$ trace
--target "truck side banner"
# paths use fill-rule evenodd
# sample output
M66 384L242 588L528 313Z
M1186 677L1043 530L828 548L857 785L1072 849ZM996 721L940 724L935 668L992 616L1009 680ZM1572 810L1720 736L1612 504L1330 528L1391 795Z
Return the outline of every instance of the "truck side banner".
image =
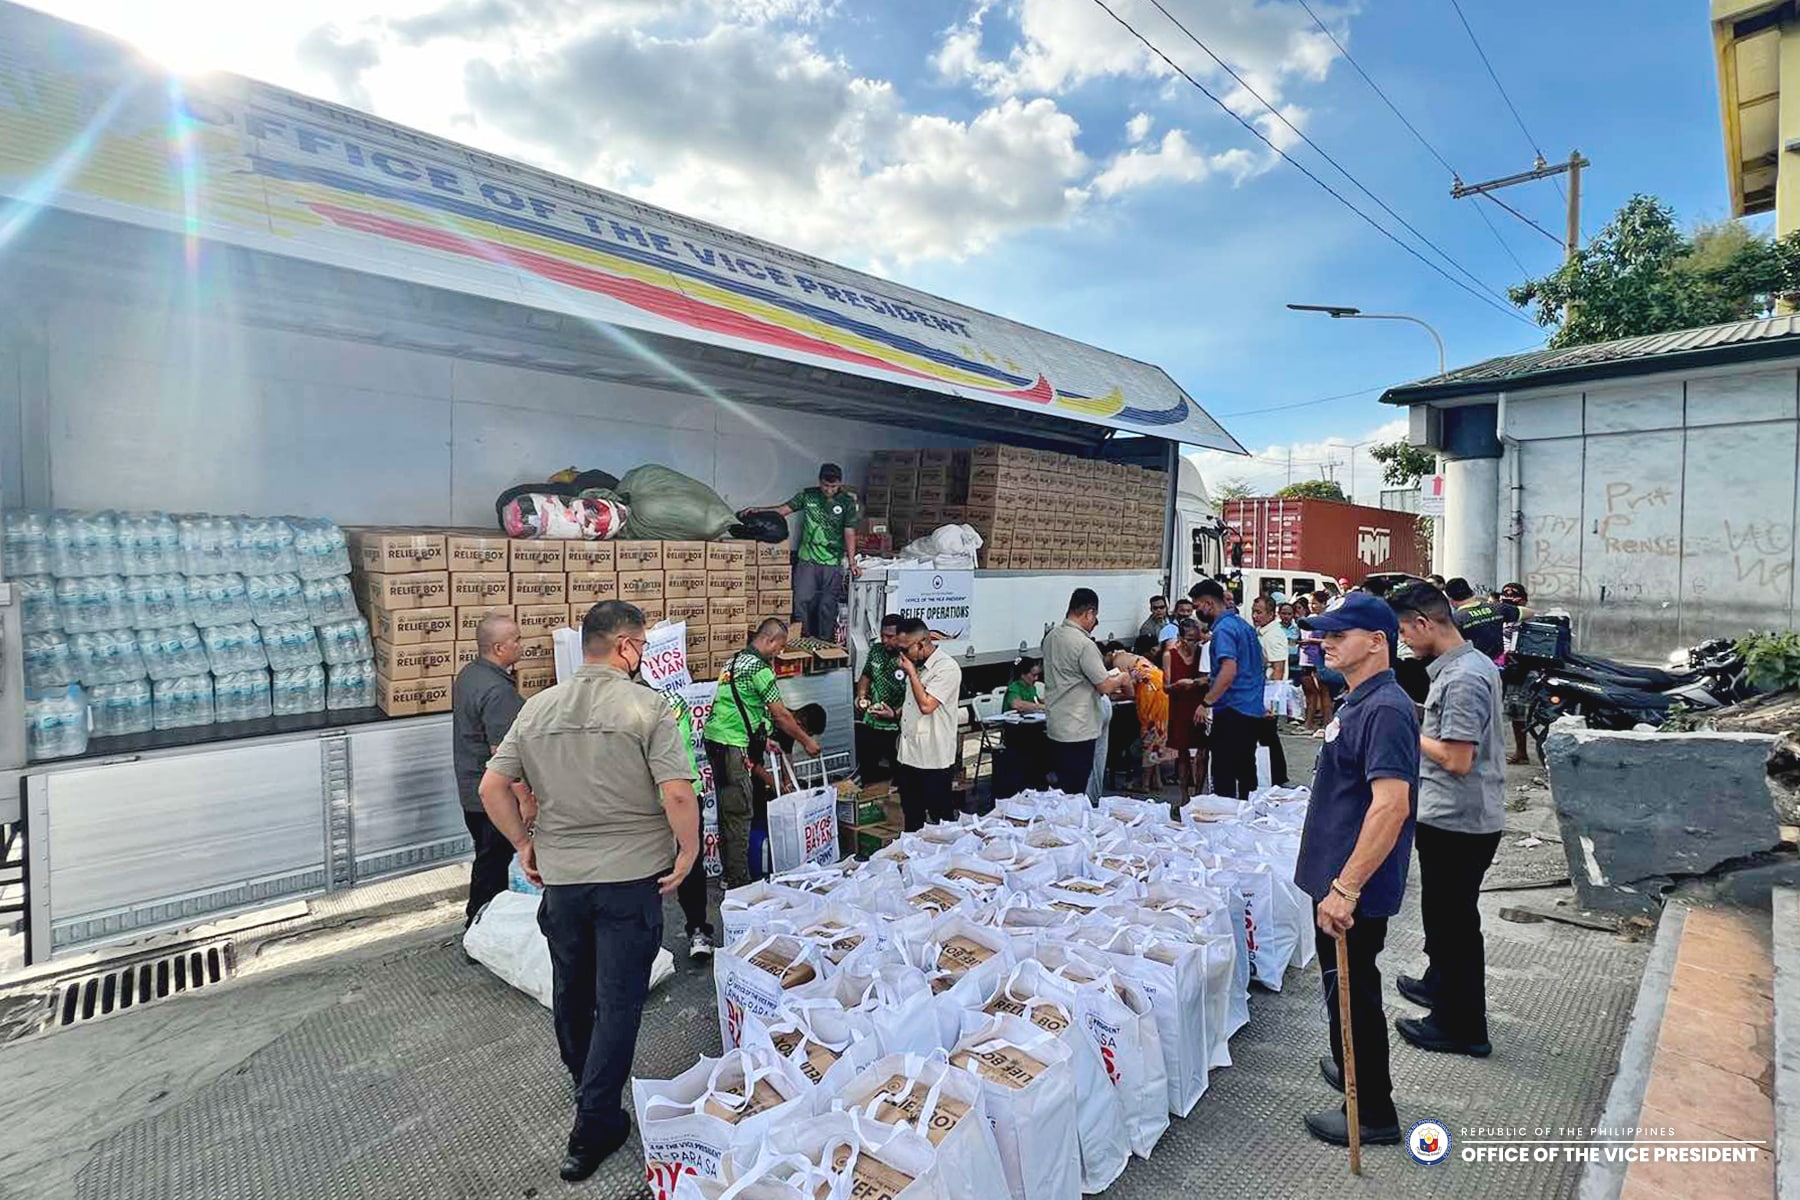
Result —
M0 1L0 193L31 207L47 206L467 293L985 402L1229 451L1241 447L1160 369L672 213L238 76L175 79L107 37ZM26 217L15 206L0 239L17 233Z
M966 640L970 635L974 587L974 571L967 570L898 569L890 573L897 586L892 609L902 617L917 617L925 621L935 637L941 640Z

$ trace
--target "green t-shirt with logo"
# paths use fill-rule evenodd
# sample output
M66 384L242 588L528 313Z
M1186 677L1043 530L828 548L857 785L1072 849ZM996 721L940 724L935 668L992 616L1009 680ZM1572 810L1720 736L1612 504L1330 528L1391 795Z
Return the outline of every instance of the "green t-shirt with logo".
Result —
M676 691L670 690L662 693L675 717L682 744L687 754L690 771L697 795L704 791L704 786L695 755L691 707Z
M870 682L868 697L871 705L886 705L898 712L904 702L908 688L903 671L898 662L899 653L876 644L870 650L863 674ZM899 717L880 717L865 709L857 719L871 729L893 731L899 728Z
M819 487L810 487L802 490L787 502L787 507L801 514L802 518L798 555L800 561L829 566L842 565L844 558L844 533L846 529L854 529L860 518L860 505L855 495L847 489L841 489L836 496L827 497Z
M752 650L746 649L735 654L720 676L712 710L703 732L704 739L721 745L748 748L750 730L766 731L772 727L768 706L782 702L774 673L769 663ZM751 728L746 729L744 718L747 714ZM732 697L734 681L737 700Z

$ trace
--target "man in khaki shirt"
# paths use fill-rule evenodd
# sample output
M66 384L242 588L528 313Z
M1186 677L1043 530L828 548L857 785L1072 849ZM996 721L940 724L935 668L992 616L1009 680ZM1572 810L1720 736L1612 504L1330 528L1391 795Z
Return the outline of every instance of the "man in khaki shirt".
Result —
M663 896L674 893L700 853L700 828L690 760L672 711L659 694L632 680L641 663L646 638L642 611L627 602L609 601L594 605L582 620L583 664L574 677L529 698L486 767L479 791L487 815L518 851L526 875L544 888L538 923L548 942L553 971L553 1015L561 1056L577 1085L577 1112L560 1173L564 1180L582 1181L627 1140L631 1126L620 1099L631 1064L652 964L662 938ZM512 784L526 783L539 802L535 827L526 827Z
M1056 775L1058 788L1070 794L1086 793L1102 729L1098 697L1125 699L1132 694L1132 681L1124 674L1110 675L1091 633L1098 623L1098 595L1091 589L1083 587L1073 590L1065 621L1045 635L1042 648L1046 694L1047 733L1051 755L1050 770Z

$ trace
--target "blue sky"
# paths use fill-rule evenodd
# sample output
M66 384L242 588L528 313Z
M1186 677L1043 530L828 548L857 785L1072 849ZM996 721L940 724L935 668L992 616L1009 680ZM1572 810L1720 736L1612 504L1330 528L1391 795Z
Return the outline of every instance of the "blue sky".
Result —
M1291 445L1299 478L1394 423L1375 390L1432 372L1436 355L1425 332L1402 324L1336 321L1286 312L1287 300L1419 314L1442 330L1452 365L1541 344L1541 332L1466 295L1375 232L1144 51L1088 0L458 0L327 0L271 7L250 22L230 0L32 0L38 7L121 34L180 68L225 68L284 84L804 249L1163 366L1259 458L1202 461L1208 476L1279 486ZM1635 191L1659 194L1687 221L1723 217L1726 199L1709 31L1704 8L1685 0L1634 3L1462 0L1463 8L1534 138L1552 160L1578 146L1594 162L1584 181L1584 228L1590 235ZM1496 293L1522 274L1553 269L1561 253L1547 238L1489 206L1505 250L1467 201L1452 201L1446 172L1395 119L1295 0L1163 0L1166 6L1363 183ZM1533 152L1477 58L1449 0L1306 0L1353 56L1469 181L1527 168ZM1108 0L1152 41L1384 226L1395 223L1238 87L1146 0ZM1565 221L1559 192L1543 182L1504 195L1556 234ZM1258 411L1361 389L1367 394L1281 412ZM1372 468L1359 459L1357 493L1373 497Z

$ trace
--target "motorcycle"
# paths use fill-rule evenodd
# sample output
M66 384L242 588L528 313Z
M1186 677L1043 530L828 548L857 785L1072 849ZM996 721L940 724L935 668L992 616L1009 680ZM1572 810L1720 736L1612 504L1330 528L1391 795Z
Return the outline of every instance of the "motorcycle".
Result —
M1525 727L1541 754L1551 724L1564 715L1583 716L1591 729L1628 730L1643 724L1659 727L1678 714L1721 708L1752 695L1743 659L1730 638L1711 639L1671 656L1668 668L1629 664L1573 651L1569 644L1567 617L1537 617L1523 623L1507 669L1524 673L1522 681L1529 709Z

